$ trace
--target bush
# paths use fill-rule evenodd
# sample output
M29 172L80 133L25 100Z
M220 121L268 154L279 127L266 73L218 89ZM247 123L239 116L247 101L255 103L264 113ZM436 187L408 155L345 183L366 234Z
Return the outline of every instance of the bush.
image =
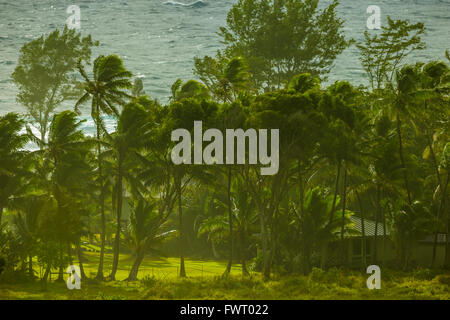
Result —
M151 288L158 284L159 280L153 275L152 276L148 275L146 275L141 279L141 283L147 288Z
M28 282L34 279L25 271L20 269L14 270L12 270L8 268L4 272L0 274L0 283L19 284Z
M261 272L263 267L263 256L260 254L258 254L257 257L255 257L249 265L249 267L250 271L259 272Z
M427 269L415 269L413 273L414 278L422 280L431 280L436 277L436 276L440 273L435 270Z

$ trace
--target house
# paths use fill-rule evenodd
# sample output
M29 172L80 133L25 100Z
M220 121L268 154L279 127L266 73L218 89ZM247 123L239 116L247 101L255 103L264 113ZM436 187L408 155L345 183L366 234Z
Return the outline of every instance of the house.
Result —
M351 216L351 226L344 233L344 245L346 257L339 257L341 262L343 258L350 267L361 267L363 260L363 230L365 235L366 261L369 264L375 261L382 262L392 266L396 264L398 260L398 256L396 247L391 235L391 231L388 226L385 231L383 223L367 219L364 220L356 216ZM410 266L430 267L432 260L434 239L434 235L430 235L422 239L413 243L410 248ZM438 234L436 253L435 267L443 267L445 260L445 247L447 238L447 234ZM332 243L332 251L337 252L344 252L339 249L340 241Z

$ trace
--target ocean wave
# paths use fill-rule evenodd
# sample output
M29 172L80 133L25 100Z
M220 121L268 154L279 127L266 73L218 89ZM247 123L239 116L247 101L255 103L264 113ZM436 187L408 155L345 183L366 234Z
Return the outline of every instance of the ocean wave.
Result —
M188 4L175 1L167 1L163 3L165 5L178 6L194 8L199 8L207 6L208 4L207 2L200 0Z

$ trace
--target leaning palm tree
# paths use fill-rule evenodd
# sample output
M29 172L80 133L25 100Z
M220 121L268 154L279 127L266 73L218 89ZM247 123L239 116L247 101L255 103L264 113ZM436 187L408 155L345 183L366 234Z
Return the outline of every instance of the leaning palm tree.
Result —
M219 80L220 88L223 95L223 100L231 103L232 101L236 100L241 92L245 92L250 91L250 76L247 65L242 57L234 57L226 63L225 67L221 76Z
M117 55L100 56L94 61L93 70L93 78L90 79L79 61L78 68L80 73L84 79L84 94L77 102L74 109L79 113L79 107L91 98L91 115L94 121L96 128L98 167L98 179L100 191L99 204L102 224L101 237L101 249L99 266L96 278L100 280L104 279L103 272L103 268L105 241L105 232L106 226L105 213L103 175L102 170L101 141L102 133L106 131L104 125L102 118L102 114L118 116L119 114L117 107L125 104L125 100L131 96L125 90L133 88L130 79L133 75L125 68L121 59Z
M217 59L206 57L202 59L195 58L195 65L194 72L209 91L217 100L230 103L236 100L241 94L254 93L257 91L252 85L248 66L243 58L238 56L230 59L226 58L219 54Z
M125 244L135 253L135 260L129 274L127 281L136 281L140 266L144 259L146 252L151 250L155 251L155 246L163 242L176 234L176 230L167 230L167 221L168 215L157 210L157 202L147 201L140 194L131 206L133 207L130 219L125 231Z

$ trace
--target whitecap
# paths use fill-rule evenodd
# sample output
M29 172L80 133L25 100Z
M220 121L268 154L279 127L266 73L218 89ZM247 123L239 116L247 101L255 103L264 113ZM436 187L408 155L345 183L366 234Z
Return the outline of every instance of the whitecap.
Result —
M185 7L196 8L200 8L208 5L208 3L204 1L200 0L188 4L170 0L163 3L164 5L168 5Z

